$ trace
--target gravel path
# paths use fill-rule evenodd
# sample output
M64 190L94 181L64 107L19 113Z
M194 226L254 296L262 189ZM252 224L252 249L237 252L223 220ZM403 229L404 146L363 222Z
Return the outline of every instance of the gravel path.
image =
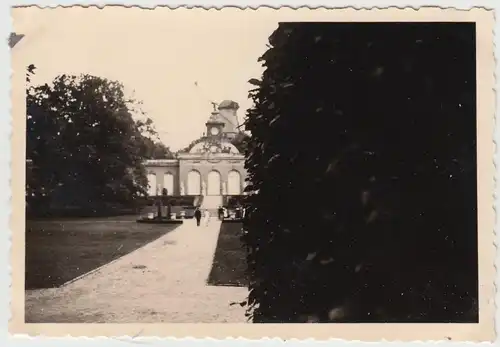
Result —
M26 291L26 323L53 323L57 322L76 323L158 323L162 322L175 323L242 323L246 322L245 311L240 305L229 306L231 302L239 302L245 300L247 293L247 288L207 286L206 282L211 266L220 228L220 222L213 219L207 227L196 227L194 220L187 220L178 228L155 241L76 281L60 288Z

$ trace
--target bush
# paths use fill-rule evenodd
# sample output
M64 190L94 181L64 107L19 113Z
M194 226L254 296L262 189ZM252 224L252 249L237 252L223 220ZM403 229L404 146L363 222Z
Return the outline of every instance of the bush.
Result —
M249 177L248 213L244 225L250 277L249 312L255 322L383 322L452 322L477 321L477 281L475 53L474 25L453 23L377 24L287 23L280 25L270 38L270 48L260 59L265 67L262 79L249 81L258 87L250 93L255 105L247 113L246 128L252 135L248 142L246 165ZM315 202L304 206L303 201Z
M223 196L223 206L227 208L234 208L238 206L243 206L245 202L245 196L243 195L227 195Z

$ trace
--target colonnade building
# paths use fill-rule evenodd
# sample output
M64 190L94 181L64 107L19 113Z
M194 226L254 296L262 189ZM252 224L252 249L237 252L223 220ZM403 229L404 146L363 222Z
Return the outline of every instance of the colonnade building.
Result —
M148 175L149 189L148 195L152 196L159 195L165 187L168 195L204 196L204 200L213 200L214 205L222 201L222 196L231 195L242 195L245 185L245 181L247 174L244 168L244 155L231 143L235 136L239 133L237 115L238 105L235 101L225 100L218 105L218 110L214 110L206 123L206 134L192 143L187 149L177 153L176 159L162 159L145 161Z

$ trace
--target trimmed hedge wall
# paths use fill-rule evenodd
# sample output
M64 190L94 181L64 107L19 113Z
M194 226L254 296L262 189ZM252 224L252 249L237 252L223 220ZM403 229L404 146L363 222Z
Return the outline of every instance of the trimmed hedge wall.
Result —
M255 105L247 112L246 129L252 133L246 153L246 166L249 176L249 203L244 240L248 248L250 287L248 314L258 322L477 322L478 276L477 264L475 42L474 25L465 23L284 23L269 37L270 48L260 59L265 67L262 79L249 81L257 87L250 93Z

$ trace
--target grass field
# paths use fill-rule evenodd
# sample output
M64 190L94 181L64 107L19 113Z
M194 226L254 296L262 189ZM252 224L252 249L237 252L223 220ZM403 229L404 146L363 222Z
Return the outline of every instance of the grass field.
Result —
M138 224L130 218L122 217L96 219L92 218L78 219L69 219L54 221L26 221L26 260L25 285L26 289L34 289L58 287L68 281L108 263L133 251L175 229L179 225L160 225Z
M247 286L248 282L245 273L247 265L246 262L246 252L240 239L242 223L226 223L222 222L221 228L214 257L212 266L207 283L214 286L235 286L242 287Z

